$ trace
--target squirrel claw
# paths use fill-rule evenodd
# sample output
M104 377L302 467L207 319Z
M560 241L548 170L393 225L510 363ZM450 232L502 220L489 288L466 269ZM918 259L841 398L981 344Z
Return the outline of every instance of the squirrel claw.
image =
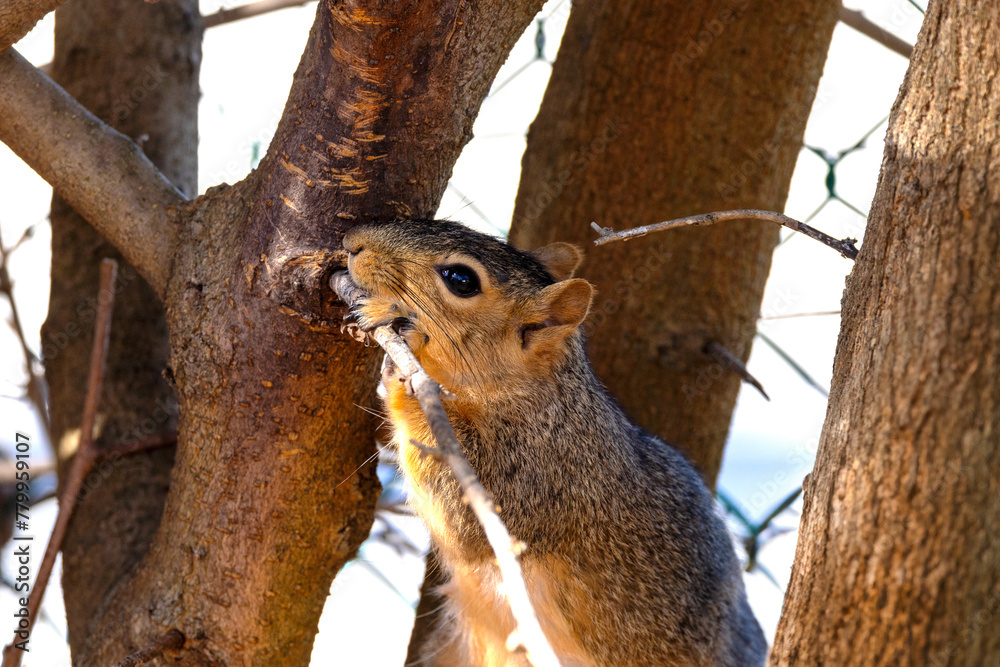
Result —
M355 322L348 322L346 317L341 326L341 333L345 333L352 338L357 341L365 344L366 347L370 346L371 336L369 332L364 330Z

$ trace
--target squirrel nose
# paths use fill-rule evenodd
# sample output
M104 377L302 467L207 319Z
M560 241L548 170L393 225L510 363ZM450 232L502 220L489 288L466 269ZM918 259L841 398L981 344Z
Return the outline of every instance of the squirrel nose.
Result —
M362 251L363 249L363 245L349 234L343 239L343 247L349 254L354 255Z

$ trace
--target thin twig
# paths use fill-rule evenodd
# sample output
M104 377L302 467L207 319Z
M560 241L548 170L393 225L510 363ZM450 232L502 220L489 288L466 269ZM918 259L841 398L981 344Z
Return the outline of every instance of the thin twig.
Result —
M277 10L305 5L312 0L259 0L244 5L226 9L222 9L212 14L204 16L205 28L210 28L240 20L253 17L272 12Z
M808 312L785 314L762 316L758 319L762 321L767 321L783 319L809 317L824 316L841 315L841 310L832 310L830 311L822 311Z
M97 459L97 453L93 443L93 433L106 365L112 312L114 299L114 285L117 272L117 262L112 259L104 259L101 266L99 303L81 426L80 443L72 463L65 487L60 498L57 518L51 534L30 595L28 610L28 632L30 637L54 564L84 481ZM15 633L15 638L4 650L3 667L20 667L24 652L14 647L20 637Z
M909 59L912 54L912 45L879 26L865 17L861 11L848 9L841 6L839 21L861 33L889 49Z
M627 240L654 232L682 227L705 226L725 221L736 220L761 220L775 223L804 234L836 250L844 257L853 260L857 257L856 239L850 238L839 240L833 238L806 224L776 212L750 209L738 209L690 216L616 232L611 228L603 228L595 222L590 223L592 227L601 237L594 241L595 246L618 240Z
M28 346L13 291L13 287L8 268L8 257L11 252L18 247L28 235L26 233L9 251L4 247L2 237L0 237L0 293L4 294L10 304L12 325L19 341L25 362L28 379L27 384L27 397L38 413L44 428L47 442L51 445L50 426L46 397L47 393L44 389L43 381L36 372L34 366L35 357Z
M203 17L204 23L206 29L228 24L237 21L262 15L282 9L304 6L313 0L259 0L248 4L228 9L223 9ZM47 74L51 74L52 62L36 66L38 70Z
M762 385L749 371L743 361L732 352L720 344L715 341L710 341L706 349L712 356L724 366L733 371L745 381L755 387L766 400L770 401L769 397Z
M178 629L171 629L170 631L152 641L148 645L117 662L113 667L138 667L145 664L169 650L174 650L182 648L186 640L184 635Z
M509 645L519 645L524 648L528 662L536 667L558 667L559 663L541 628L528 594L519 559L523 545L512 538L499 516L492 497L479 481L463 452L448 418L441 400L441 387L427 374L403 339L390 326L382 326L368 333L385 351L395 364L400 374L417 399L424 413L441 455L448 464L464 492L464 500L476 515L496 556L504 591L514 619L515 629L508 641ZM354 283L346 272L337 272L331 277L330 285L345 303L352 306L366 296L363 290Z

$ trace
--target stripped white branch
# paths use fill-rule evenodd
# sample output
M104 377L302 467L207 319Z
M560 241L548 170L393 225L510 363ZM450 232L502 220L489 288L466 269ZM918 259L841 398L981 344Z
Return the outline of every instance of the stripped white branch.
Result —
M464 492L464 500L475 513L496 556L503 587L516 626L508 643L523 646L529 663L535 667L558 667L560 663L542 630L529 597L518 555L524 546L512 537L500 518L492 497L479 480L463 452L441 401L441 387L427 374L403 339L390 326L382 326L368 333L386 352L412 390L426 416L430 428L438 446L436 453L448 464ZM353 305L366 296L346 272L337 272L331 277L330 285L345 303Z

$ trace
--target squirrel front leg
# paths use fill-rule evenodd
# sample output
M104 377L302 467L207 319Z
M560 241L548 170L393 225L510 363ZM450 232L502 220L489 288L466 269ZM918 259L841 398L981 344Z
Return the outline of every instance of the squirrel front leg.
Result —
M360 330L367 333L381 326L388 325L398 320L405 320L408 316L396 302L386 299L370 297L362 300L350 309L348 319L353 321Z

